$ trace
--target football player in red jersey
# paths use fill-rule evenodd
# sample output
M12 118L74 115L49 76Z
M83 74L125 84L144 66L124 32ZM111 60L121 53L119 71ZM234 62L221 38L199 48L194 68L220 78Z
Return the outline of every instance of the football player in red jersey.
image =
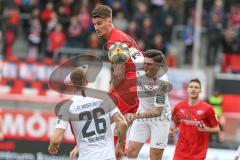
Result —
M130 53L131 58L129 58L128 62L121 64L113 64L113 71L110 88L110 95L116 102L118 107L123 114L130 113L135 113L138 107L138 102L137 95L136 91L130 91L129 90L130 87L133 88L135 83L135 89L136 90L136 83L133 82L136 80L136 67L137 63L143 63L144 58L141 52L136 53L138 54L131 55ZM136 43L130 36L114 27L112 20L112 9L105 5L99 5L93 9L92 14L92 21L96 32L98 36L103 38L106 40L106 44L105 49L108 50L111 45L116 42L122 42L127 44L129 48L133 47L139 50ZM132 85L130 86L130 80Z
M179 128L179 138L177 143L175 152L174 156L174 160L204 160L207 152L209 140L209 133L219 133L220 132L218 121L216 117L212 106L205 102L199 99L199 95L201 91L201 84L199 79L193 79L189 81L187 90L188 94L188 100L182 101L176 105L173 111L173 118L175 126L176 127L172 129L175 131Z
M130 52L130 56L129 60L125 63L119 64L113 64L113 71L111 80L110 85L109 94L123 115L129 113L136 113L137 109L138 109L139 101L137 97L136 75L136 71L139 67L139 64L143 64L144 59L142 51L140 52L136 42L130 36L118 29L113 26L112 19L112 9L105 5L98 5L93 9L91 14L92 18L92 22L94 26L97 35L102 38L106 40L105 50L108 50L113 43L117 42L121 42L127 44L130 49L133 48L138 52ZM113 138L116 142L117 137Z

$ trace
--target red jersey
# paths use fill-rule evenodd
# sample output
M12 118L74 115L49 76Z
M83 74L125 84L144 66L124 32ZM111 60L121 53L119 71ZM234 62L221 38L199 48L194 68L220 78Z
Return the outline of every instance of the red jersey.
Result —
M176 105L176 106L173 111L173 118L175 123L179 128L179 138L177 143L175 152L174 156L174 160L196 160L201 160L205 159L208 147L209 139L209 133L207 132L199 131L196 126L196 122L195 121L199 122L203 121L207 127L214 127L218 125L218 120L217 120L212 106L203 101L200 101L197 105L193 106L189 106L187 101L183 101Z
M125 76L123 81L113 88L111 92L110 91L110 96L113 98L121 113L135 113L137 110L139 102L137 97L136 86L136 66L134 62L134 61L139 62L137 59L141 59L143 56L143 54L139 55L133 55L129 58L128 62L125 63ZM111 45L112 44L116 42L121 42L125 43L130 47L128 48L133 47L139 50L137 46L137 44L130 36L123 32L115 28L111 31L108 41L107 39L106 49L108 50ZM130 92L130 88L132 89Z

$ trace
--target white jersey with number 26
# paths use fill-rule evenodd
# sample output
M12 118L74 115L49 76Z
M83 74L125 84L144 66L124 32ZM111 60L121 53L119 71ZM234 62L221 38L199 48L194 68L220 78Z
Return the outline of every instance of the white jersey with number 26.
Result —
M115 154L113 136L111 129L110 123L110 117L120 111L116 108L106 114L104 110L104 104L103 100L98 99L89 97L84 97L79 95L77 96L73 96L72 101L73 101L69 109L70 113L79 115L79 120L71 121L70 122L79 150L79 156L78 160L97 160L95 159L104 160L110 160L115 159ZM59 118L55 128L66 129L68 125L68 121L60 119Z

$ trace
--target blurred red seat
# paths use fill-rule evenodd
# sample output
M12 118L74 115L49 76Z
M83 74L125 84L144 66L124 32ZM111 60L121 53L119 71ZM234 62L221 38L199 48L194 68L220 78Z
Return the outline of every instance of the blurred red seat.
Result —
M222 72L226 72L230 70L232 72L240 72L240 54L225 54L224 57L224 61L222 65Z
M13 87L11 89L10 94L22 94L22 91L24 87L24 81L23 81L20 79L16 79L14 80L13 81Z

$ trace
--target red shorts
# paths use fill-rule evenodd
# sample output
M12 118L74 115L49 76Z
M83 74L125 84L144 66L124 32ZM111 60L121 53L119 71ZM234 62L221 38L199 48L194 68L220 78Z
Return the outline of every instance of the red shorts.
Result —
M205 158L182 158L174 156L173 160L205 160Z

